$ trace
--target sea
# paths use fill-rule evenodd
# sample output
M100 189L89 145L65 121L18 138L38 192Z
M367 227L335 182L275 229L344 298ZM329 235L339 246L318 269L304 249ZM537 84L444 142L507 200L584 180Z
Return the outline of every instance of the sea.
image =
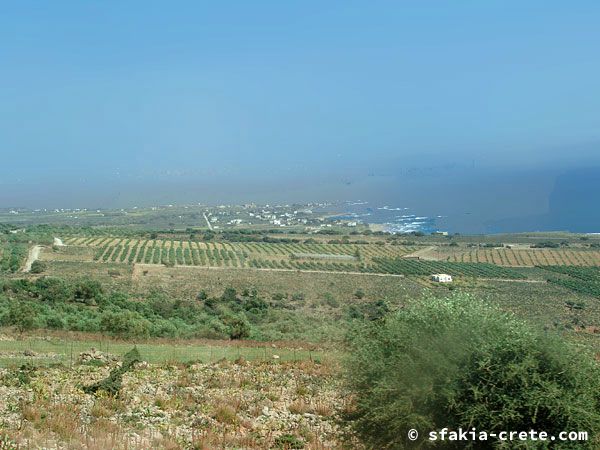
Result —
M331 217L335 220L349 220L361 223L377 224L382 225L384 231L392 233L401 233L422 232L428 234L440 230L437 222L444 216L430 216L419 214L419 211L413 211L410 207L372 204L369 201L358 201L347 201L343 203L329 206L330 211L338 211L343 208L343 213Z

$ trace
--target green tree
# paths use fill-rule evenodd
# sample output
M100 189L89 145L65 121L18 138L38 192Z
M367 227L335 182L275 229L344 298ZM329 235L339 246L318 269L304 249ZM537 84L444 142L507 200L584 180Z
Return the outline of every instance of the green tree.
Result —
M34 274L38 274L44 272L46 269L46 264L41 261L37 260L32 263L31 267L30 272Z
M23 334L24 332L35 328L37 321L37 312L32 306L22 301L16 301L10 303L8 314L8 324L14 326L20 334Z
M361 326L351 334L349 356L346 363L348 386L355 396L354 412L350 416L355 430L370 448L415 448L420 444L407 440L408 429L414 429L424 432L448 427L498 432L502 430L542 430L555 435L564 430L584 430L594 437L600 430L600 372L593 357L557 337L540 332L512 316L463 294L444 299L425 299L410 304L382 320ZM564 444L553 448L597 448L598 442L591 440L570 447ZM528 442L528 448L547 448L539 443Z

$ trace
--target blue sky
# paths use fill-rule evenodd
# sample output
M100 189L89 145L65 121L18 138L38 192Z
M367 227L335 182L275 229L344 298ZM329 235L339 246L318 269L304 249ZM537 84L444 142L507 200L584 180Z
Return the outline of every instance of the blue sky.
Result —
M384 173L409 167L454 164L479 167L533 167L546 164L577 166L597 161L600 150L600 57L600 3L592 1L561 2L555 1L268 1L210 2L25 1L0 3L0 184L5 184L2 202L14 204L5 190L44 180L49 191L66 183L84 188L92 180L124 180L128 183L149 183L153 180L222 180L230 177L256 183L283 177L299 184L306 177L353 177Z

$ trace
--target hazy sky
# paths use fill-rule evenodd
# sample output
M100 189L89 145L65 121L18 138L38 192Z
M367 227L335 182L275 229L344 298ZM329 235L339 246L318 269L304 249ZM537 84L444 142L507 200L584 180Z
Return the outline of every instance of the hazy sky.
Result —
M59 189L74 191L97 179L140 181L185 179L191 181L236 178L257 182L286 176L301 184L303 177L335 175L339 178L387 173L415 166L457 164L472 167L533 167L539 164L581 165L597 160L600 150L600 1L253 1L225 2L79 1L0 2L0 185L5 203L12 199L8 190L44 183L43 192Z

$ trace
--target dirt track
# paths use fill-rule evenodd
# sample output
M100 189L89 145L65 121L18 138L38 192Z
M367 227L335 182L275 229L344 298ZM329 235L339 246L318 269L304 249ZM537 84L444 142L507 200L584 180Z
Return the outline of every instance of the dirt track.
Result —
M38 245L36 245L29 250L28 258L27 258L23 272L26 273L30 272L32 264L38 259L42 248L42 246Z
M204 266L198 266L178 265L173 267L178 269L197 270L240 270L261 271L274 272L311 273L334 274L339 274L368 276L382 277L405 278L405 276L400 274L370 273L345 271L306 270L300 269L259 268L249 267L226 267ZM138 279L142 276L140 274L145 267L149 268L170 270L163 265L159 264L152 264L136 263L134 266L132 276L133 279Z

